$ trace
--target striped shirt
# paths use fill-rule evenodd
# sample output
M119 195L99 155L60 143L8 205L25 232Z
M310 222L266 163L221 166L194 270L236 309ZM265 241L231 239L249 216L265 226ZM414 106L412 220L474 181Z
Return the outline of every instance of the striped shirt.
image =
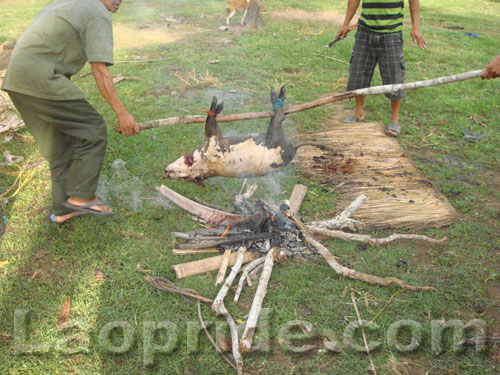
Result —
M402 0L362 0L362 13L357 23L362 27L371 31L379 33L390 33L397 32L402 30L404 1Z

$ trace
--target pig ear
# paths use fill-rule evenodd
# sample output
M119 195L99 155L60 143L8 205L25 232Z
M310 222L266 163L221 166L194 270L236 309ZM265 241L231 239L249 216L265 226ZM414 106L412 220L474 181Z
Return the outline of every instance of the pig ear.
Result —
M224 107L224 102L222 101L216 108L214 112L217 114L220 114L222 111Z

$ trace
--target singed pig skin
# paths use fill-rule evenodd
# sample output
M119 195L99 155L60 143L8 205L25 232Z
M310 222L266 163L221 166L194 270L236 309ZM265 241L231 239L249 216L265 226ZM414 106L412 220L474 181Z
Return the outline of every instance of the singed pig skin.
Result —
M222 111L223 103L217 105L217 100L214 96L207 120L205 132L206 136L205 142L190 155L184 155L165 167L164 177L168 178L189 180L200 183L205 179L216 176L225 177L234 177L239 178L264 176L288 164L295 156L296 148L291 141L285 134L282 128L282 123L285 118L283 107L275 108L266 134L254 134L246 136L223 138L216 121L216 115ZM279 98L282 104L285 94L283 87L278 98L273 90L270 97L273 103Z

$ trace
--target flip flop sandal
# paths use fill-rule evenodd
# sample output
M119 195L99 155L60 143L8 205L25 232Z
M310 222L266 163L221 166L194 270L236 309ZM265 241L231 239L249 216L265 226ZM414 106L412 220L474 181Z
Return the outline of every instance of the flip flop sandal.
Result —
M60 223L56 221L56 216L54 213L50 214L49 219L51 223L58 224L63 224L72 219L76 217L84 214L84 212L78 211L72 216L66 220Z
M399 124L392 121L391 121L387 127L385 131L386 136L387 135L395 138L399 136L401 131L401 128Z
M100 216L112 216L115 214L112 212L103 212L92 209L89 207L98 206L104 206L106 205L102 202L98 201L97 202L93 202L80 206L76 206L71 204L67 202L63 202L62 205L67 208L77 211Z
M361 119L360 119L353 115L352 115L348 117L342 122L347 123L353 123L362 122L365 120Z

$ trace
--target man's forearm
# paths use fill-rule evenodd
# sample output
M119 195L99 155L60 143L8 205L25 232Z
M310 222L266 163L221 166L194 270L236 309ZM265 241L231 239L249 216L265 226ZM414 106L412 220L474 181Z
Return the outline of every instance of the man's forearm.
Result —
M116 89L112 80L112 76L104 63L91 63L92 70L96 83L101 94L117 115L122 113L127 112L117 93Z
M420 0L409 0L410 14L411 15L412 27L415 29L419 29L419 22L420 4Z
M360 0L348 0L347 10L344 22L344 26L349 26L349 25L357 10L359 6Z

